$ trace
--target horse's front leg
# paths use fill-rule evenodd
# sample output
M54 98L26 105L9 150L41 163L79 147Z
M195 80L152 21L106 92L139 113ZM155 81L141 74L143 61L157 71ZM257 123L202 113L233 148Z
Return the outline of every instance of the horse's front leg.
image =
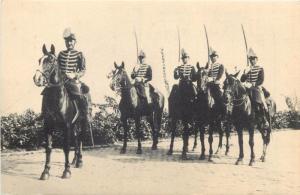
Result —
M170 116L169 121L169 127L171 131L171 138L170 147L168 152L167 155L172 155L173 153L173 149L174 143L175 133L176 129L177 119L171 118Z
M200 134L201 150L201 154L199 159L202 160L206 159L205 158L205 127L203 123L200 127Z
M183 140L183 145L182 154L182 158L183 160L187 160L188 158L187 159L188 146L189 132L188 123L187 121L183 121L184 128L183 131L183 136L182 134Z
M74 131L74 157L71 164L74 165L76 165L78 157L77 157L78 155L79 145L78 132L76 128Z
M212 145L213 141L213 126L214 128L213 124L210 124L209 126L208 133L209 131L209 135L208 140L210 149L209 147L209 154L208 161L212 162L213 149Z
M127 143L128 127L127 118L123 117L125 118L121 117L121 119L123 126L124 130L123 141L123 146L121 150L120 151L121 154L125 154L126 152L127 147Z
M70 178L71 176L70 166L69 159L70 143L71 133L71 129L70 125L67 125L63 131L64 133L64 142L63 147L65 158L65 168L63 172L62 178L65 179Z
M226 122L225 126L226 140L226 148L225 155L228 155L230 147L229 144L230 135L231 127L232 127L230 123L228 122Z
M138 146L136 154L142 154L142 147L141 142L142 134L140 126L141 126L141 121L140 117L136 117L135 120L136 129L138 140Z
M46 153L46 159L45 166L40 178L41 180L45 180L49 179L50 175L49 171L50 169L50 160L52 148L52 131L48 130L46 130L46 145L45 149Z
M241 127L237 127L238 138L239 146L239 156L235 164L238 165L242 163L244 157L243 148L243 128Z
M216 124L217 129L218 127L219 138L219 142L217 151L214 153L216 154L220 153L219 152L222 148L223 135L224 133L222 128L221 121L217 121Z
M266 158L267 147L270 142L270 138L271 128L266 128L268 129L262 130L260 128L260 132L262 136L263 142L263 151L261 156L260 159L263 162L265 162Z
M78 128L79 132L77 135L77 145L78 143L77 150L77 160L75 166L77 168L81 168L83 166L82 153L82 149L83 141L85 138L86 134L89 129L90 126L89 125L87 117L86 119L82 120L80 128L79 129Z
M195 124L194 129L194 134L195 138L194 136L194 142L192 151L196 151L195 150L197 146L197 142L198 136L199 127L198 124Z
M152 146L152 150L156 150L157 148L157 135L158 137L157 132L154 124L155 118L154 120L154 115L153 113L149 116L148 121L150 123L152 134L152 139L153 141Z
M251 152L249 166L252 166L255 161L254 146L254 127L250 127L249 130L249 144Z

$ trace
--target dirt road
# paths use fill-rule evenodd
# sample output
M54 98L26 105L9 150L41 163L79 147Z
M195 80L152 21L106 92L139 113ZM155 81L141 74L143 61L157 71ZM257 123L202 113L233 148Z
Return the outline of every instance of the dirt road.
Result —
M255 149L257 161L253 167L248 167L249 157L248 134L244 135L244 146L245 154L244 165L234 166L238 153L238 144L236 135L231 137L231 151L227 157L222 150L220 155L214 157L214 163L198 160L200 149L198 145L197 151L188 153L191 160L183 161L180 158L182 143L181 139L176 139L174 156L166 156L169 140L162 140L157 151L152 151L149 142L143 143L143 155L135 155L136 143L130 143L127 154L123 155L119 154L120 145L110 147L84 151L84 166L80 169L72 168L72 179L64 180L60 178L64 167L64 156L62 151L57 149L52 154L51 180L41 182L39 178L43 168L44 158L44 153L40 151L19 155L12 155L2 154L2 185L1 194L139 194L253 194L300 194L300 131L287 130L272 133L270 145L265 163L259 162L262 149L262 143L260 134L255 134ZM217 138L214 138L214 149L216 149Z

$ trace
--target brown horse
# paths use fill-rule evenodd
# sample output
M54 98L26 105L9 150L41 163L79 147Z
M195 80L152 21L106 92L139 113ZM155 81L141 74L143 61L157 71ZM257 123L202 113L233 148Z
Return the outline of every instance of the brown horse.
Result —
M158 139L163 111L164 105L164 97L161 93L156 90L152 89L150 93L152 98L152 104L147 104L146 98L140 96L136 88L132 85L130 80L125 69L124 61L119 67L115 61L114 65L115 69L109 74L108 78L111 78L111 90L115 91L121 95L121 100L119 105L119 109L121 114L121 119L124 129L123 147L119 153L126 153L127 143L127 135L129 130L127 120L132 117L135 121L137 135L138 141L138 145L137 154L142 154L142 149L141 143L142 133L140 128L141 126L141 117L146 116L152 130L153 142L152 149L155 150L157 149Z
M39 59L39 64L41 68L36 70L36 72L33 78L35 84L39 87L45 86L43 93L43 107L44 129L46 137L46 160L44 170L41 175L40 179L45 180L49 179L50 161L52 146L52 141L53 133L55 129L60 129L63 133L63 149L65 156L65 168L63 172L62 178L70 178L71 174L69 160L69 155L71 138L71 134L74 133L75 137L75 161L76 167L82 167L82 153L81 155L82 138L83 132L80 131L79 123L80 116L77 120L78 111L75 104L73 104L61 78L60 72L58 67L57 60L55 53L55 49L53 45L51 45L51 50L49 53L43 44L43 56Z
M261 133L263 141L263 153L260 159L264 162L266 157L266 153L267 147L270 142L271 126L271 117L269 117L270 127L266 128L267 129L263 128L263 122L262 117L263 111L258 109L260 107L256 102L251 102L245 87L241 84L240 80L236 78L239 72L234 75L231 75L226 72L226 79L224 82L224 97L226 105L226 115L230 118L238 133L239 147L240 152L238 158L236 162L237 165L241 163L243 159L244 155L243 148L243 129L247 129L249 133L249 145L251 150L250 159L249 165L252 166L255 161L254 146L254 129L257 128ZM276 111L276 105L274 101L272 101L270 109L270 116L273 116Z

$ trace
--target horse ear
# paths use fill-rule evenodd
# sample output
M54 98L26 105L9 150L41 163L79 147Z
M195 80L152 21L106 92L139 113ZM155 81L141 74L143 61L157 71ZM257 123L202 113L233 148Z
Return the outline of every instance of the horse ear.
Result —
M230 76L229 75L227 71L227 68L225 71L226 77Z
M196 65L196 66L199 71L200 69L200 65L198 61Z
M237 78L237 77L240 72L240 69L238 72L233 75L233 77Z
M117 70L118 66L117 63L114 61L114 66Z
M54 56L55 54L55 48L53 44L51 44L51 52Z
M48 52L44 43L42 49L44 55L46 55Z
M123 69L125 65L124 62L125 61L122 61L121 68Z

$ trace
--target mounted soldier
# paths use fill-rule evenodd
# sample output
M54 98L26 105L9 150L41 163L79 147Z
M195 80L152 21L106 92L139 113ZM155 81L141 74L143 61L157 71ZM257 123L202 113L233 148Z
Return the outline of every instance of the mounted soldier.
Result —
M211 49L210 48L210 52L209 56L211 61L211 64L207 63L206 68L207 70L208 68L208 86L210 90L212 96L216 104L217 108L219 108L220 113L223 114L224 108L222 96L221 83L222 85L221 81L223 77L224 73L224 65L218 62L219 55L218 54L215 50Z
M146 56L145 52L141 50L138 56L139 63L135 66L132 72L131 77L131 78L135 80L135 84L134 84L137 89L139 94L143 97L146 97L148 104L152 104L152 99L150 93L150 89L154 90L153 89L153 88L149 83L152 79L152 69L150 65L145 62Z
M264 128L268 128L269 124L267 118L268 112L268 108L266 103L265 94L268 98L270 96L269 92L264 88L263 89L262 85L264 81L264 68L261 66L257 64L258 58L256 54L254 52L252 48L250 48L248 54L248 58L250 62L251 66L246 68L244 71L244 73L241 78L241 81L244 82L244 85L247 89L249 93L250 98L252 102L252 104L257 103L259 106L258 110L259 108L263 113L263 118Z
M182 64L175 68L174 73L174 79L177 80L179 79L179 89L185 89L183 90L185 91L179 90L179 94L180 98L183 98L183 96L189 97L192 102L196 97L197 92L196 88L193 84L196 80L196 72L194 66L190 65L189 63L189 59L190 57L187 52L183 49L182 48L181 56ZM187 88L187 89L182 88L181 85L183 85L184 82Z

